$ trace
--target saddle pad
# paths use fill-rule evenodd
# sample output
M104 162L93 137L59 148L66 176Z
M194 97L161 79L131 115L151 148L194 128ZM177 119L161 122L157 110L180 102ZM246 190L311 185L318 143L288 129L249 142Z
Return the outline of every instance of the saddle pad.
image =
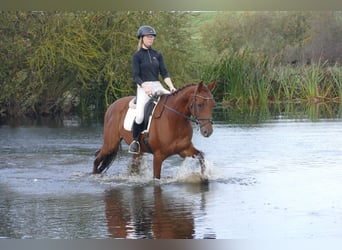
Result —
M133 123L134 120L136 115L136 109L132 108L128 108L128 110L125 117L124 122L124 129L128 131L132 131L131 130Z
M149 129L153 112L157 105L156 105L159 100L159 97L157 97L157 100L151 100L146 104L145 108L144 131L141 132L143 133L149 131ZM136 109L135 105L131 105L132 101L131 101L124 120L124 129L128 131L132 131L131 130L136 114Z

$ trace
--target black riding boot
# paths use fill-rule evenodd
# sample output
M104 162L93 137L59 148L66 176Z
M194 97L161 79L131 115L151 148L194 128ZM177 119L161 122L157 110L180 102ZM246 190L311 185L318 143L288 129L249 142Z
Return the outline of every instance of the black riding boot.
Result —
M129 147L129 153L138 154L140 153L140 149L139 138L143 128L143 123L139 124L137 124L134 120L132 127L132 132L133 140Z

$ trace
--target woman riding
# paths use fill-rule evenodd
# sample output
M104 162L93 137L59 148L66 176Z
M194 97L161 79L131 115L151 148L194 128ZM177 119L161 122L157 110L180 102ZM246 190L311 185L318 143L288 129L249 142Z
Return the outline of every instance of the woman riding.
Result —
M143 130L144 110L145 105L156 92L160 93L167 94L176 90L166 68L162 54L158 51L152 49L152 45L156 36L156 32L154 28L150 26L144 25L138 29L137 36L139 40L138 45L138 50L134 53L132 58L133 78L137 86L137 93L136 116L132 126L132 132L133 140L129 147L129 153L140 154L140 148L139 139L140 135ZM170 91L165 89L159 80L159 73L168 87L169 87Z

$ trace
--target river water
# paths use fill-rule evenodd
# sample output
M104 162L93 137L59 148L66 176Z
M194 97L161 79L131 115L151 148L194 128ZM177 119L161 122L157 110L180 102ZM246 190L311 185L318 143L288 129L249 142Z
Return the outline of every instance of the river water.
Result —
M164 162L161 181L152 180L152 155L144 155L140 175L131 175L128 168L132 156L127 153L127 145L122 142L122 150L106 174L91 175L95 151L102 145L102 123L81 123L65 119L63 123L10 125L3 124L0 128L0 238L28 239L116 238L142 239L146 238L243 239L340 239L342 235L342 124L341 118L297 119L278 116L256 123L242 124L225 121L214 123L214 134L208 138L201 137L198 127L194 126L193 144L205 153L209 183L200 183L200 167L195 159L182 159L177 156L172 156Z

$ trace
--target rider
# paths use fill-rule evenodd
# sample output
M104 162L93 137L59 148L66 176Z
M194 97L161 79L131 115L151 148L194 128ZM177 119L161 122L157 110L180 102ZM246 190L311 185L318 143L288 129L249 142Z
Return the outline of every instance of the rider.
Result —
M150 26L144 25L138 29L137 36L139 40L137 50L133 55L132 60L133 74L133 78L137 86L137 93L136 116L132 126L132 132L133 140L129 147L129 153L139 154L140 150L139 138L143 129L144 111L145 104L146 104L155 92L159 92L167 94L176 90L167 71L162 54L158 51L152 49L152 45L156 36L156 32L154 28ZM165 83L169 87L170 91L165 89L159 80L159 74L161 75Z

